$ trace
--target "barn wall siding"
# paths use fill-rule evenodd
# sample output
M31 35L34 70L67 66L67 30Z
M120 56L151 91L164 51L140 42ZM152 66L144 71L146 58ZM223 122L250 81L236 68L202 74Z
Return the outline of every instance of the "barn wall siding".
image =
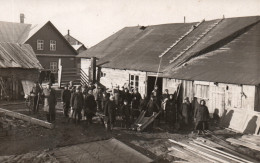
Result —
M12 100L22 99L24 94L23 93L22 85L21 84L21 80L26 80L37 81L38 79L39 71L35 69L15 69L17 68L12 69L8 68L10 69L0 69L0 75L4 80L4 81L6 88L7 93L9 97L9 98L7 99ZM0 85L0 99L5 99L3 90Z
M139 84L138 89L141 94L142 95L146 94L146 72L137 71L125 70L111 69L107 68L103 68L102 67L101 72L106 75L100 78L100 83L102 84L108 88L114 87L118 85L121 87L124 86L128 86L129 82L129 75L138 75L139 77Z

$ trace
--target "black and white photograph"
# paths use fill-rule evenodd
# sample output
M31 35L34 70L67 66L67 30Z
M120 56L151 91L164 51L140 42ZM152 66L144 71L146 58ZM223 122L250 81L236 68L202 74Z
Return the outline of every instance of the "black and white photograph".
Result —
M260 163L260 0L0 0L0 163L153 163Z

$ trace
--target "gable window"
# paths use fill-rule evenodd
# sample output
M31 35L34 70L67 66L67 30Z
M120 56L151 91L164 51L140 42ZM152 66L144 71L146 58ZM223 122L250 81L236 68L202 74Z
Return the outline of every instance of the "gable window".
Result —
M52 51L56 51L56 41L52 40L50 40L50 50Z
M138 88L139 84L139 76L137 75L130 75L130 88L134 89L132 88Z
M37 50L44 50L44 40L37 40Z
M58 65L57 62L50 62L50 68L51 72L56 73L57 73L58 69Z

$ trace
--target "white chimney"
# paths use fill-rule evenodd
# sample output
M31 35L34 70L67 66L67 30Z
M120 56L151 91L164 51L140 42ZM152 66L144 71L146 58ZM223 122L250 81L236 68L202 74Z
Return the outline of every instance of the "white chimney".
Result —
M24 20L25 16L22 12L20 15L20 23L24 23Z

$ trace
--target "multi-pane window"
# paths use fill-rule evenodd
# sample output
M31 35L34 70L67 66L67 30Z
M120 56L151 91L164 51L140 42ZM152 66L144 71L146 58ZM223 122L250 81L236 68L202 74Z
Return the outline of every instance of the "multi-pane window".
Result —
M58 70L58 66L57 62L50 62L50 68L51 72L56 73Z
M130 87L133 88L138 88L139 84L139 76L135 75L130 75Z
M37 50L44 50L44 40L37 40Z
M195 93L195 97L202 99L208 99L209 97L209 86L207 85L201 85L197 84L195 88L196 89Z
M50 40L50 50L52 51L56 51L56 41L52 40Z

